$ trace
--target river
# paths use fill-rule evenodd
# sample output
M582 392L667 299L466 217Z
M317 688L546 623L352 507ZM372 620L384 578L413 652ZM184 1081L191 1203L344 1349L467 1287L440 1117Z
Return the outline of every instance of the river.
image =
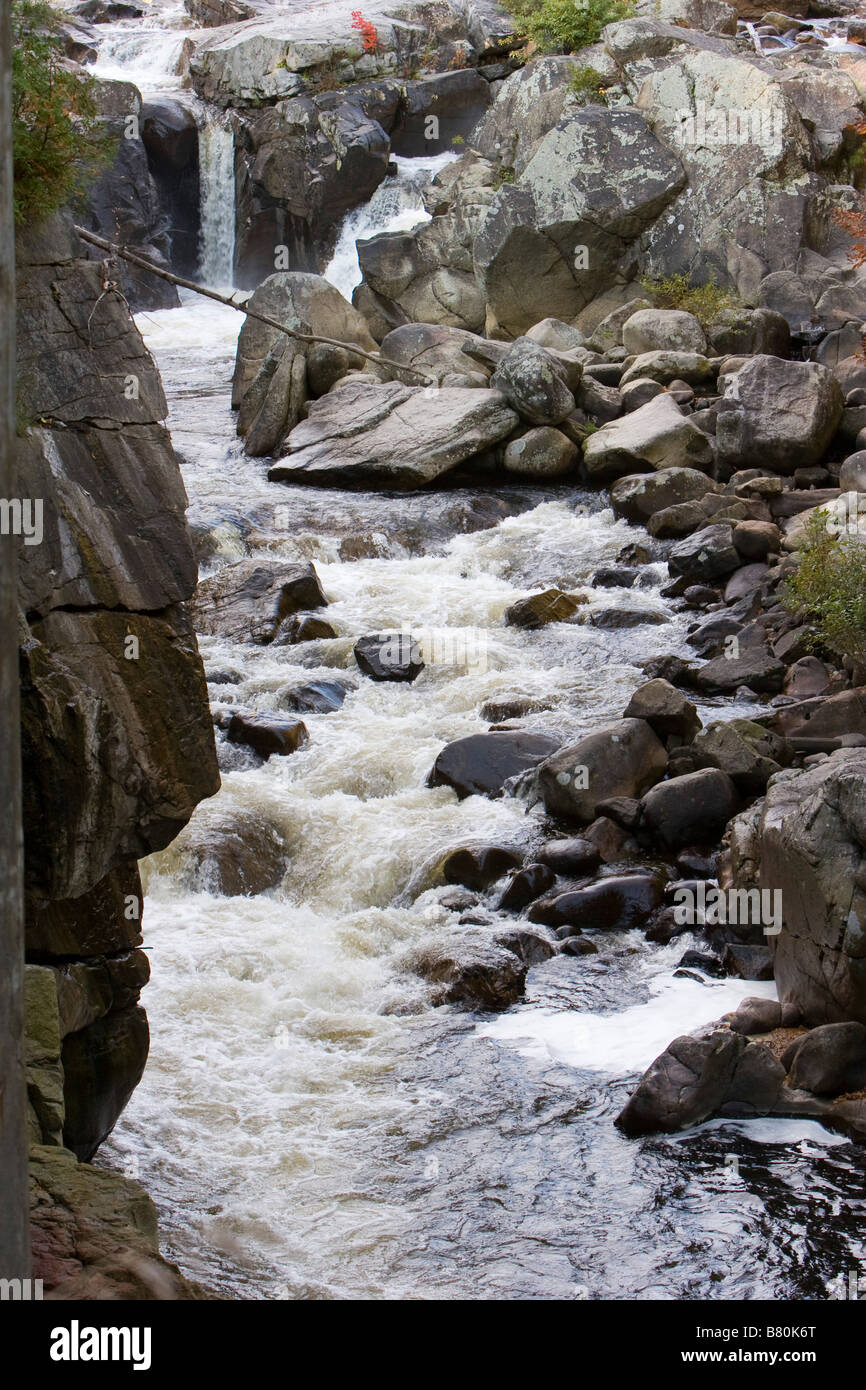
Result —
M427 884L430 865L446 848L473 838L527 846L543 837L540 809L512 796L494 802L424 785L442 744L490 726L479 712L484 700L517 695L543 707L526 722L569 738L620 715L641 676L640 663L661 651L687 653L685 617L660 595L667 567L648 567L642 590L588 590L593 572L644 533L614 519L601 497L571 487L467 489L410 497L346 494L268 484L266 463L244 458L228 402L239 314L185 293L181 309L138 314L138 325L161 370L195 530L213 535L208 571L247 554L315 561L338 637L286 647L257 648L201 637L206 670L233 668L238 683L210 685L214 708L273 709L278 687L342 671L358 684L336 713L304 715L311 739L293 757L263 762L221 741L222 791L194 815L206 835L209 818L254 811L279 830L289 849L283 883L253 898L211 894L177 846L145 861L144 933L154 973L144 997L153 1039L146 1075L97 1161L137 1175L158 1204L167 1255L223 1297L311 1299L649 1299L826 1298L832 1281L860 1262L865 1154L810 1121L714 1122L678 1136L627 1141L612 1126L638 1075L672 1037L731 1010L745 994L772 993L772 986L674 977L688 936L660 948L637 932L597 935L598 956L556 958L530 970L525 1001L494 1017L435 1007L412 962L427 945L479 929L442 905ZM141 22L108 25L98 71L135 80L148 94L178 88L169 71L184 31L176 5ZM503 612L515 599L550 584L589 592L591 605L651 606L667 622L611 631L559 624L533 634L503 625ZM354 238L419 219L424 161L401 161L398 177L348 219L328 273L345 293L355 281ZM351 647L360 634L407 624L436 656L412 685L373 683L355 670ZM203 169L203 266L213 284L227 279L225 144L217 134ZM719 718L720 701L700 711Z

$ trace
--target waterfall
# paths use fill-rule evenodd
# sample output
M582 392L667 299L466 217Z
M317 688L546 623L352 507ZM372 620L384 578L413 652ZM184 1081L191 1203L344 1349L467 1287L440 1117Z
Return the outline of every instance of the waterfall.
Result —
M235 211L234 143L232 130L226 122L209 120L199 129L200 195L200 279L210 288L232 288L234 283Z
M358 260L357 241L385 232L404 231L430 219L423 205L423 189L437 171L458 157L456 153L449 152L435 157L396 158L398 173L384 181L366 204L349 212L343 221L332 259L323 274L350 301L353 291L362 278Z

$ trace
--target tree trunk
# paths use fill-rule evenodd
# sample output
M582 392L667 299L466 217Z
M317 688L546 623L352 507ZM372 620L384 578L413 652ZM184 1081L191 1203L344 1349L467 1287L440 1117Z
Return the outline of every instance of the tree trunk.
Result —
M30 1264L26 1102L24 1066L22 852L17 610L17 549L20 537L0 534L0 824L0 1278L29 1278ZM15 497L15 287L12 150L10 5L4 0L0 4L0 498Z

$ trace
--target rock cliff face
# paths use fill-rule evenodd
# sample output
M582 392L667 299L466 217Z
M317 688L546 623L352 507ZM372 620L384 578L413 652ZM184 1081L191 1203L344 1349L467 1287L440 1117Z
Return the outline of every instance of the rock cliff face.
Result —
M682 0L670 0L663 14L608 25L598 43L571 57L537 57L492 86L493 102L467 142L462 159L439 174L426 202L434 220L407 233L381 234L360 247L365 281L355 297L362 308L375 296L377 312L484 331L493 336L515 337L549 314L569 320L590 334L606 314L636 295L635 276L685 274L702 283L711 277L749 306L770 306L796 327L814 316L832 329L866 312L863 272L852 272L833 212L856 204L858 177L850 164L851 143L866 87L866 63L856 52L823 50L756 54L747 38L733 36L734 11L706 18ZM603 92L585 104L570 88L571 78L591 67L599 73Z
M203 670L185 603L196 587L196 567L184 514L186 496L164 420L166 405L156 370L119 292L105 282L102 267L85 259L68 225L60 221L18 247L19 396L18 494L30 501L40 525L20 547L22 745L26 876L31 1126L33 1142L64 1146L80 1159L89 1159L113 1125L144 1070L148 1046L147 1020L137 998L150 970L141 942L141 891L136 860L167 845L187 822L196 804L219 787Z

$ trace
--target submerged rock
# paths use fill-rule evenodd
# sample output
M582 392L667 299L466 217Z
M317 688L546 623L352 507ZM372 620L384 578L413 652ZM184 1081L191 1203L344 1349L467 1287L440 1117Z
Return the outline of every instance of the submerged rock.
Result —
M408 632L383 632L362 637L355 644L353 650L359 669L368 677L377 681L400 682L412 682L424 669L425 665L416 639Z
M446 882L481 891L485 890L509 872L519 867L522 858L519 852L507 846L495 845L463 846L451 852L442 864L442 871Z
M173 860L177 855L191 874L197 889L225 896L252 896L272 889L280 884L289 864L288 848L279 830L262 815L248 810L225 810L205 805L177 839L168 853Z
M308 741L308 732L303 722L299 720L280 719L276 716L235 713L231 717L228 727L227 735L229 742L248 745L267 759L273 754L287 757Z
M581 596L570 595L556 588L552 588L517 601L506 610L505 620L508 625L534 630L553 622L567 622L578 610L582 601Z
M340 708L349 692L357 688L354 683L347 680L329 679L310 682L302 685L281 687L276 694L277 708L303 713L330 713Z
M457 1004L465 1008L497 1012L506 1008L522 997L528 965L511 950L500 945L490 936L466 932L452 937L440 938L424 945L410 957L412 968L436 987L436 1002Z

